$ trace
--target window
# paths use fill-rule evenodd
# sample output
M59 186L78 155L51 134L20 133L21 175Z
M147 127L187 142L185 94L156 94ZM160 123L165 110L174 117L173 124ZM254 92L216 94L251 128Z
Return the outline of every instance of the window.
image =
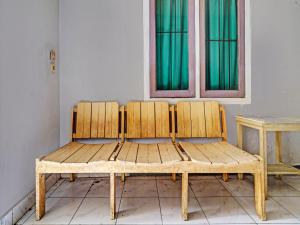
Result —
M201 97L219 97L228 98L232 97L241 98L245 96L245 23L245 4L244 0L202 0L200 3L200 58L201 62L200 65L201 69L200 73L201 93Z
M151 97L195 97L195 84L194 80L195 74L195 46L194 31L195 27L194 22L194 0L150 0L150 57Z
M213 98L225 103L232 103L247 104L251 102L251 53L250 0L144 0L144 35L145 88L145 99L158 98Z

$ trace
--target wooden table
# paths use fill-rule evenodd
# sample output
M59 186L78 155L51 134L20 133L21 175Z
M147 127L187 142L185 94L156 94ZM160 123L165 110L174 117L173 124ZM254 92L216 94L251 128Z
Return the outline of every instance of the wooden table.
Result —
M247 127L259 130L259 155L263 158L264 162L265 191L267 197L267 175L285 175L289 174L300 175L300 170L293 167L282 162L281 136L282 132L293 131L300 131L300 118L290 118L260 117L236 116L237 126L237 142L239 148L243 148L243 127ZM267 164L267 132L275 132L275 164ZM239 174L239 178L242 178L242 174Z

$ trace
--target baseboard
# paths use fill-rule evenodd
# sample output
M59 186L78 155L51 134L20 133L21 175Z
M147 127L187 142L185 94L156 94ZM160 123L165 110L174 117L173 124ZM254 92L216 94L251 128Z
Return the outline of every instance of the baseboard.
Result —
M0 224L3 225L13 225L17 223L26 213L28 211L35 205L35 189L34 189L21 200L13 207L3 216L0 219L1 223ZM48 191L60 178L60 174L52 174L47 177L46 182L46 191Z

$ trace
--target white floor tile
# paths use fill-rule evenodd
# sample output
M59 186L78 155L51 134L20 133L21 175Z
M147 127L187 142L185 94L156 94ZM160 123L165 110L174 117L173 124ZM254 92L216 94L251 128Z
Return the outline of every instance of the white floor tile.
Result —
M218 180L191 180L190 183L192 189L196 197L208 197L227 196L232 196Z
M161 218L159 202L158 198L122 198L119 211L117 220L117 224L160 224L162 223Z
M300 191L300 176L283 176L282 179L283 181L294 188L298 191Z
M241 180L234 178L236 179L231 179L227 182L225 182L222 180L220 180L220 181L233 196L254 196L254 185L253 181L252 181L247 178Z
M300 197L272 197L272 199L273 199L282 206L290 212L299 219L300 219Z
M59 181L51 187L46 194L46 197L52 196L50 195L66 180L64 179L59 179L61 180L57 180Z
M160 198L160 203L162 216L163 224L208 224L208 223L202 210L198 203L196 198L191 198L189 199L188 216L189 220L187 221L183 221L181 213L181 198Z
M210 223L214 223L218 224L227 223L231 224L240 223L254 223L253 219L248 215L245 211L236 201L233 197L212 197L208 198L198 198L198 200L209 222Z
M16 223L17 225L24 224L35 212L35 207L32 208L26 212L20 220Z
M177 180L178 181L174 182L171 180L157 180L157 185L159 197L163 198L164 197L181 197L182 193L182 182ZM189 195L192 196L193 196L193 194L189 186Z
M137 180L132 179L130 180L126 180L122 197L158 197L157 191L156 180L151 180L153 179L148 180L142 179L135 179Z
M87 192L87 197L104 197L108 198L110 193L110 182L109 178L99 178L95 180L90 189L88 193ZM121 179L116 179L116 197L121 197L122 192L124 187L124 183L119 180Z
M274 224L278 223L282 224L291 223L299 223L295 216L294 216L289 212L272 199L267 200L266 203L267 221L262 221L258 218L255 209L254 197L238 197L237 199L243 207L254 220L258 223L269 223Z
M40 221L36 221L35 218L35 212L25 223L25 225L30 224L68 224L75 213L79 206L82 201L82 198L48 198L46 202L46 212L44 216Z
M275 178L273 177L269 177L268 180L268 194L271 196L277 197L286 196L299 196L300 198L300 191L298 191L294 188L283 181Z
M86 198L82 203L79 208L71 222L71 224L114 224L116 220L111 220L110 217L110 203L109 198ZM118 209L120 198L116 198L116 205Z
M93 183L93 179L83 178L78 178L73 182L69 182L71 181L66 180L49 196L51 197L85 197L90 188Z

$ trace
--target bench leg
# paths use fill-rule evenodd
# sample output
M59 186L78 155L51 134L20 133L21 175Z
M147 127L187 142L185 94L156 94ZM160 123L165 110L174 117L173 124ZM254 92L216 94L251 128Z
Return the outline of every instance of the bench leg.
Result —
M188 173L183 173L182 176L182 215L184 221L188 220Z
M116 207L116 203L115 199L116 193L116 182L115 175L116 174L112 173L110 175L110 211L111 219L113 220L115 219Z
M122 182L125 182L126 176L125 178L125 173L122 173L120 179Z
M70 182L74 182L76 178L76 174L72 173L69 175L69 180Z
M237 176L239 180L243 180L244 178L244 174L242 173L238 173Z
M254 173L255 191L255 205L257 214L259 218L263 221L267 220L266 219L266 214L265 197L264 182L264 178L261 173L256 173L255 175Z
M43 216L45 213L45 188L46 190L45 183L45 174L41 174L37 173L36 176L36 220L40 220Z
M229 180L229 176L228 173L223 173L223 181L226 182Z
M176 173L172 173L171 178L174 183L176 180Z

